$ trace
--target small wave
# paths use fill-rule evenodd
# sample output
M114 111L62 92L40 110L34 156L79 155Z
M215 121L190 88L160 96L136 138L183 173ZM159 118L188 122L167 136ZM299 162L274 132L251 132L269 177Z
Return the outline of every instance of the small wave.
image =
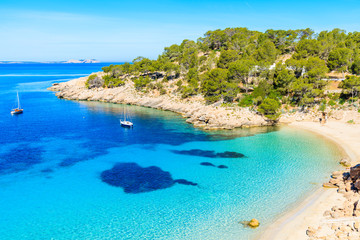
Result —
M37 85L41 84L39 85L44 85L53 83L58 82L63 82L72 80L75 78L62 78L64 79L59 79L44 81L29 82L21 83L16 84L19 86L26 86Z
M55 76L53 77L62 76L69 76L67 77L74 76L86 76L90 74L0 74L0 77L34 77L51 76Z

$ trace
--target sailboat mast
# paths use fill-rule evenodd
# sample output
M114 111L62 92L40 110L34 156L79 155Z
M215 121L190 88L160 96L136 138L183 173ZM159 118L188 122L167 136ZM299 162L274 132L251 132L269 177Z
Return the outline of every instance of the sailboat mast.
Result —
M124 121L126 121L126 117L125 106L124 109Z
M17 91L17 97L18 105L18 109L20 109L20 104L19 95Z

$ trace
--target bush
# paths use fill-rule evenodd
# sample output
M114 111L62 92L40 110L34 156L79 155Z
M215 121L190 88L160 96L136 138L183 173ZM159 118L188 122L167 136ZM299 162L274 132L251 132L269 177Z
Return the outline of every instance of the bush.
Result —
M182 80L178 80L176 83L176 86L180 88L182 85Z
M85 83L85 86L90 89L92 88L96 88L101 87L104 85L104 80L96 75L97 74L94 74L90 75Z
M110 76L110 75L106 75L101 78L104 80L103 87L107 87L111 88L121 86L125 84L125 81L122 79L117 78L113 77Z
M167 93L168 92L164 89L161 89L160 91L160 95L163 95Z
M190 86L184 86L186 87L182 88L181 92L182 94L182 98L186 98L193 95L196 95L196 92L194 88Z
M331 100L327 103L331 106L335 106L336 104L336 102L332 100Z
M206 96L205 99L207 102L208 103L214 103L220 100L220 96L216 95L211 95L213 96Z
M246 95L246 93L241 100L240 99L239 106L243 107L247 107L252 106L254 102L253 100L253 96L249 95Z
M142 77L137 78L134 80L135 86L136 89L139 90L140 90L148 85L151 81L149 77L147 75L145 78L141 76Z
M202 65L199 70L199 72L204 72L209 70L209 67L206 65Z
M326 104L322 103L319 108L319 111L324 112L326 109Z
M332 100L338 100L340 97L340 93L334 93L332 94L328 94L328 98Z
M200 57L199 60L200 64L206 61L207 57L204 55Z
M253 100L254 104L254 105L258 106L259 105L263 102L263 98L260 96L257 97Z

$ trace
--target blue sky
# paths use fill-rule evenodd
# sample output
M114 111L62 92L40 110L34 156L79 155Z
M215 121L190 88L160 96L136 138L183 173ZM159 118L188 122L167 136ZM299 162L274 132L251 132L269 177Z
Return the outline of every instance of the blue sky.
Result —
M209 30L222 29L229 27L246 27L253 30L265 31L267 29L287 29L310 28L317 31L339 28L349 31L360 31L360 0L296 1L259 1L232 1L228 0L218 1L211 0L203 1L155 1L89 0L85 1L67 0L56 1L0 0L0 60L44 61L89 58L93 58L103 61L129 61L138 56L143 56L155 59L162 52L164 47L176 43L180 43L184 39L191 39L195 40Z

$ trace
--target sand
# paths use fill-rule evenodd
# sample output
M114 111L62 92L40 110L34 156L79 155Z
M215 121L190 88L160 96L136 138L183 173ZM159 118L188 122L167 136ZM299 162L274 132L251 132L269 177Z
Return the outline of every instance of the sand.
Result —
M323 215L326 210L330 210L332 206L337 205L345 201L344 197L335 190L337 189L328 189L320 188L313 194L291 211L287 213L269 226L261 236L256 239L265 240L302 240L309 239L305 232L309 226L318 226L327 221ZM334 121L321 125L317 122L294 122L289 126L292 126L305 129L321 135L337 143L346 153L351 159L353 165L360 162L360 124L350 124L338 121Z

